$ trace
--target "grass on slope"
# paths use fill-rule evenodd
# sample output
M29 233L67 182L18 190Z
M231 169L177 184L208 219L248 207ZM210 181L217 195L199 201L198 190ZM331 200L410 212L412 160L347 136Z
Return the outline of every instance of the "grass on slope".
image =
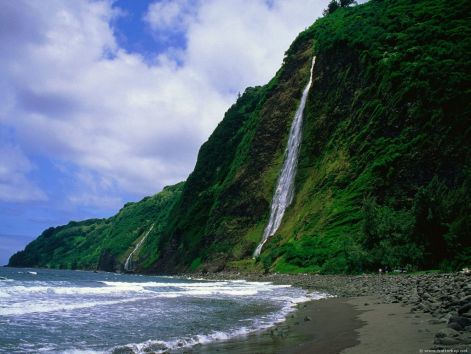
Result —
M47 229L35 240L26 246L25 250L18 252L10 258L9 266L20 266L43 267L71 269L99 269L111 271L122 269L124 261L144 232L148 230L151 224L155 225L153 230L146 239L138 255L141 269L154 263L158 255L157 245L162 226L166 223L169 211L178 198L183 187L183 182L174 186L166 187L159 193L151 197L147 197L136 203L128 203L114 216L108 219L94 219L77 222L73 221L66 225Z
M314 38L317 58L313 88L308 99L295 203L288 211L280 229L263 252L261 261L265 267L282 272L315 271L327 273L364 271L386 266L391 267L455 269L470 264L470 236L471 226L470 173L471 61L471 4L467 1L448 2L441 0L412 1L408 0L373 0L364 5L338 10L315 23L303 36Z

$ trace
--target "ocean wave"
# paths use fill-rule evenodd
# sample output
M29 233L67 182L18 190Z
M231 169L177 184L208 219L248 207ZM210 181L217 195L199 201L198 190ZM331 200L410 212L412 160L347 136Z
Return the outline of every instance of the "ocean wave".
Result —
M253 323L247 326L243 326L226 331L213 331L207 334L197 334L186 338L174 339L166 341L160 340L150 340L140 343L132 343L121 346L116 346L110 350L110 354L129 354L131 352L135 354L156 353L166 353L170 351L174 351L187 349L197 345L202 345L222 341L226 341L231 339L244 337L253 333L263 331L285 321L290 312L295 311L297 304L313 300L317 300L331 296L327 294L318 292L313 293L293 298L286 297L284 306L278 311L262 318L247 319Z
M170 351L181 350L190 348L196 345L202 345L220 341L225 341L233 338L246 336L252 332L246 327L242 327L234 331L226 332L215 331L206 335L196 335L191 337L166 341L158 340L151 340L141 343L134 343L115 347L109 352L112 354L129 354L130 349L134 354L155 353L166 353Z
M230 283L226 281L216 282L184 283L185 282L180 283L174 282L175 283L159 282L151 282L153 281L145 282L129 282L107 281L100 281L98 282L108 286L117 287L121 287L131 285L137 286L156 287L177 287L186 288L209 287L217 287L224 286Z
M106 354L106 352L104 351L100 351L85 349L86 350L80 349L71 349L69 350L61 351L60 354Z
M15 297L22 294L67 295L122 295L126 293L157 294L172 294L172 296L202 296L217 295L240 296L252 296L262 292L269 292L285 286L273 285L258 285L246 283L242 286L238 283L233 284L228 282L208 283L180 283L174 284L151 282L134 283L124 282L114 282L105 281L99 282L106 286L90 287L64 286L57 286L54 284L42 284L35 286L29 286L19 285L4 287L0 288L0 298Z
M99 306L105 306L133 302L143 300L150 300L159 297L167 297L165 296L153 296L151 297L138 297L115 300L95 301L76 303L59 303L56 301L41 300L33 302L11 304L6 307L0 307L0 316L22 315L34 313L44 313L51 312L72 310L88 308Z
M0 288L0 297L18 296L20 294L45 294L52 295L50 294L63 295L98 295L117 294L121 294L124 292L128 292L151 293L151 291L145 289L141 286L136 286L134 285L126 287L122 286L118 288L116 287L83 287L61 286L48 285L30 286L16 285L18 286L12 286Z
M164 298L175 298L184 296L197 297L224 296L238 297L251 296L272 292L277 289L291 287L287 285L275 285L268 282L263 283L240 281L229 281L182 283L148 282L127 282L99 281L102 286L92 287L82 287L72 286L64 282L53 283L43 282L35 282L36 286L17 285L13 286L0 287L0 298L10 298L15 299L22 296L38 295L37 301L19 301L0 308L0 315L19 315L40 312L52 312L62 310L70 310L103 305L108 305L138 300ZM112 296L121 298L102 301L98 298L80 303L67 303L62 300L61 296ZM277 301L293 301L289 298L277 297ZM50 298L52 295L60 297L56 299ZM123 296L134 296L126 298L122 299ZM49 297L44 302L44 296Z
M72 354L158 353L190 351L192 346L228 340L249 335L254 332L265 330L285 320L289 313L295 310L296 304L326 296L319 293L309 294L304 290L286 285L278 285L268 282L252 282L241 280L215 280L209 281L177 278L173 281L157 278L124 276L120 278L109 276L78 277L74 276L46 277L41 271L40 276L27 278L23 276L14 281L0 280L0 321L7 322L12 334L32 319L32 328L36 328L38 335L30 340L31 348L22 345L22 353L37 352ZM125 324L124 333L104 342L100 339L109 333L108 322L113 326L122 320ZM50 328L61 331L61 338L54 338L43 343L39 339L39 334L48 332ZM100 324L97 332L91 324L84 327L84 335L91 335L82 340L76 340L76 329L89 320L94 324ZM203 326L197 326L200 314L205 321ZM50 322L52 326L43 328L41 324ZM133 328L138 332L126 331L127 327ZM164 298L180 298L165 302ZM187 313L193 314L189 319L185 318ZM149 325L140 327L142 321ZM167 331L168 320L172 324ZM173 323L173 318L178 318L177 322ZM224 312L227 308L227 319ZM128 277L131 281L124 282Z
M141 287L147 290L157 288L167 288L174 289L186 295L191 296L220 295L245 296L250 296L258 294L260 292L269 292L278 289L291 287L288 285L276 285L266 282L228 281L206 282L183 283L145 282L128 283L124 282L102 281L101 283L111 287L120 288L128 287L131 285L137 287Z

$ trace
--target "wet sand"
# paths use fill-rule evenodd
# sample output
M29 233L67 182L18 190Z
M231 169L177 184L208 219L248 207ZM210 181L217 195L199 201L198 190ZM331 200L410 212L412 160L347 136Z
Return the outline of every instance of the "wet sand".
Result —
M377 297L365 296L352 298L332 298L319 300L300 305L297 311L291 314L285 322L268 331L238 339L193 348L191 353L212 354L216 353L241 354L264 354L269 353L292 354L305 354L309 353L328 354L420 354L420 349L428 349L433 346L434 334L441 326L430 324L431 316L427 314L416 314L410 313L410 307L399 303L384 304Z
M269 353L313 353L333 354L358 343L357 336L354 330L361 327L362 323L357 317L361 312L355 309L353 305L346 303L344 299L331 298L314 301L299 305L299 309L288 316L286 321L267 331L236 340L221 342L195 348L194 353L233 353L246 354Z
M348 303L353 305L357 309L364 309L358 318L365 324L357 330L359 343L355 346L347 349L341 352L343 354L371 354L375 353L388 354L419 354L433 347L434 335L443 325L434 323L433 318L430 314L418 313L411 313L411 307L404 304L396 303L383 303L376 297L369 297L360 297L348 299Z

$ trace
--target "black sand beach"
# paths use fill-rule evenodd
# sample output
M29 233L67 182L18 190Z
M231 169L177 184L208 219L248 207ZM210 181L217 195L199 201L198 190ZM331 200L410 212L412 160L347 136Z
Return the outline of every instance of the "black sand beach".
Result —
M471 327L467 324L471 319L469 308L471 286L469 277L459 273L453 274L335 276L301 275L245 275L227 273L223 274L204 275L205 278L245 278L291 284L313 290L327 291L337 297L319 300L299 305L297 311L289 315L286 321L268 331L243 338L193 348L191 353L229 353L252 354L261 353L301 354L308 353L331 354L380 354L447 353L471 353Z
M242 354L271 353L318 353L331 354L338 353L343 349L350 347L359 343L355 330L361 327L362 323L357 317L361 312L355 309L353 305L349 304L342 299L333 298L309 302L305 304L301 304L298 310L288 317L287 321L268 331L257 335L253 335L241 340L235 340L217 343L198 348L193 352L206 354L213 353L238 353Z

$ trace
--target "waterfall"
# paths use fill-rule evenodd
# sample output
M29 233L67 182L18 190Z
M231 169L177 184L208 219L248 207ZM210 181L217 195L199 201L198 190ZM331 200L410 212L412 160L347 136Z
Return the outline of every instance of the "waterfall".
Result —
M262 248L270 236L274 234L279 227L286 209L290 205L293 200L294 194L294 182L297 169L298 158L302 134L301 128L302 128L303 113L307 98L308 93L312 83L312 74L315 61L315 57L313 57L310 72L310 78L303 92L300 104L296 112L290 129L288 143L285 152L284 160L281 172L277 182L276 189L272 200L269 221L264 231L262 239L260 243L257 247L254 253L254 258L260 255Z
M150 228L147 231L142 238L138 243L133 250L129 255L126 260L124 266L124 270L127 271L132 271L133 264L132 263L132 258L134 254L141 246L149 234L152 230L154 226L154 224L152 224Z

